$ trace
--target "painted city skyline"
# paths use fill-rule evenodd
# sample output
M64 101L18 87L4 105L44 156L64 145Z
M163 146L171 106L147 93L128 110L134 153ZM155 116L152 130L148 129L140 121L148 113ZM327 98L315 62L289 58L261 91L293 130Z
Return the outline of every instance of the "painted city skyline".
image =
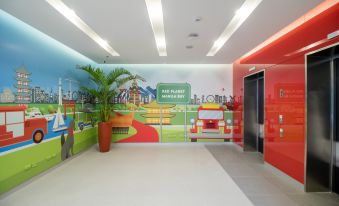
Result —
M98 65L106 71L109 71L114 68L118 67L122 67L128 70L133 74L137 74L145 78L146 78L146 82L139 82L138 85L143 88L147 88L148 86L155 88L158 83L189 83L191 86L191 95L195 94L199 96L205 95L212 95L227 96L232 95L233 91L232 70L232 66L228 65L204 64L202 65L190 64L119 64L107 64L103 65ZM128 88L131 84L127 84L124 88Z
M34 84L34 78L32 78L32 74L24 65L20 65L17 69L14 70L13 75L12 81L8 80L8 86L0 89L0 103L56 103L58 99L58 80L54 84L50 81L50 86L46 87ZM75 80L68 78L62 79L61 77L56 79L61 79L62 85L62 93L64 99L74 99L78 100L79 98L84 99L84 93L79 90L79 82Z

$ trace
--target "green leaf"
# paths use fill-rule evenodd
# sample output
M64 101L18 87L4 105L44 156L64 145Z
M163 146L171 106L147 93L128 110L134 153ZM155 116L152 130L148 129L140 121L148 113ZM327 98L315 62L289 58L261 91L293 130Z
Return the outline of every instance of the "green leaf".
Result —
M106 122L110 120L111 115L113 107L112 102L113 98L117 95L117 89L122 85L129 81L133 81L138 80L145 81L145 79L138 75L133 75L127 70L123 68L117 68L111 71L107 75L101 68L95 68L90 65L85 66L79 66L78 68L89 74L91 80L96 86L96 88L93 88L85 86L81 87L81 89L87 92L98 100L100 104L100 114L99 114L101 122Z

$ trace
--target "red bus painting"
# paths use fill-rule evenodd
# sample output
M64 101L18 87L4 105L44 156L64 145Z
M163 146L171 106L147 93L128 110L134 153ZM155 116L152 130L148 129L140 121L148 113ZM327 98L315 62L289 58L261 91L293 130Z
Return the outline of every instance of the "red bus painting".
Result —
M48 131L48 122L45 117L40 118L26 119L25 114L26 106L0 106L0 147L3 147L26 141L32 140L36 143L40 143Z

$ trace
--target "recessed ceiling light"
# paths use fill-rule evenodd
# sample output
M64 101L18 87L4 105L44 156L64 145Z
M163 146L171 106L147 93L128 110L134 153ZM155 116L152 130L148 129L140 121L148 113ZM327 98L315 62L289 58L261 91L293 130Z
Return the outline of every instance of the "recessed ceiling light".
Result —
M203 19L201 17L197 17L194 19L195 22L199 22Z
M191 33L187 36L190 38L195 38L199 37L199 34L197 33Z
M103 39L92 29L78 16L77 16L75 12L66 5L60 0L46 0L49 4L65 17L77 27L87 35L99 45L110 54L113 56L119 56L119 54L109 45L107 41Z
M212 47L206 56L214 56L229 39L233 34L243 23L250 15L261 2L263 0L246 0L242 5L240 9L237 10L234 16L227 26L223 32L219 37L214 43Z
M155 38L156 43L159 55L160 56L167 56L166 45L165 35L163 19L163 14L161 0L145 0L151 25L152 27Z

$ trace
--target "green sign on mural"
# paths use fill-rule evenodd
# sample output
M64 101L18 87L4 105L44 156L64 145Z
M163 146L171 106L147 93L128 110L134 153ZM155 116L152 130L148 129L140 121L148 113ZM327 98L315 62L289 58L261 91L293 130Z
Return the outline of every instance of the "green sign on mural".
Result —
M160 104L186 104L190 103L191 99L191 88L190 84L186 83L161 83L157 84L157 102Z

